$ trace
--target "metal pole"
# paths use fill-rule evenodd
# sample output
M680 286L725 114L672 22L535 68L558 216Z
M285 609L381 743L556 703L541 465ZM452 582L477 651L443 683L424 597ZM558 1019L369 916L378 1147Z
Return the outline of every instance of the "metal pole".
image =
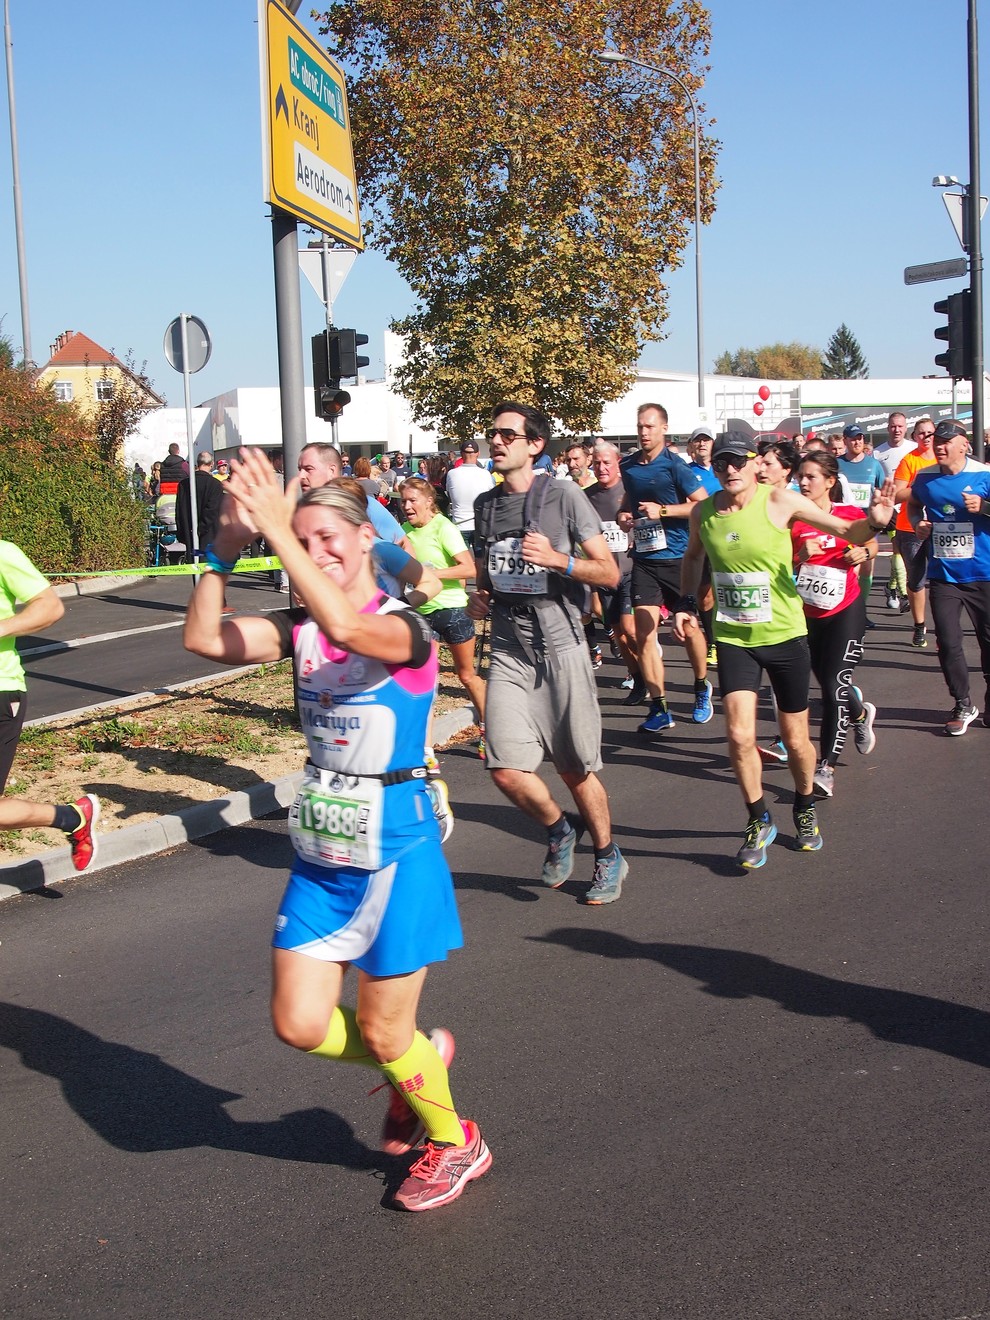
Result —
M33 363L31 342L26 263L17 141L13 63L13 46L9 12L9 0L4 0L4 30L11 150L16 251L18 269L23 356L25 364Z
M306 443L305 395L299 278L297 224L294 217L275 208L272 216L276 319L283 457L286 480L296 473L299 456Z
M188 326L189 314L182 312L180 316L180 324L183 385L190 473L190 536L191 544L186 547L189 560L193 563L197 561L198 543L198 502L195 479L196 475L196 460L192 418L191 396L188 347Z
M704 409L704 372L702 290L700 149L700 127L697 106L692 92L678 75L663 67L614 51L597 51L597 57L605 62L629 64L668 78L678 86L688 100L692 112L694 136L694 188L695 192L694 217L696 272L696 315L697 349L698 399L700 409Z
M969 189L963 204L969 210L970 276L972 333L971 381L972 389L972 443L975 456L981 462L984 458L984 381L982 256L981 235L981 195L980 175L978 37L976 0L969 0L967 34L968 60L969 146L970 160Z
M333 330L333 317L330 266L330 242L328 236L324 234L322 238L321 249L321 258L323 289L323 299L325 307L326 325L328 330ZM330 419L331 431L331 443L339 449L338 430L338 419L335 413Z

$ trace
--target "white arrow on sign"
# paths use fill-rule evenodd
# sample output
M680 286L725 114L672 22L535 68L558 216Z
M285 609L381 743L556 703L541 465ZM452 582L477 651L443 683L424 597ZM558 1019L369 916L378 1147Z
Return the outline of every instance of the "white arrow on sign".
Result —
M965 194L942 192L942 199L959 242L964 251L969 252L968 235L968 215L964 220L964 212L963 203ZM982 218L986 211L988 203L987 197L980 196L981 205L980 214Z

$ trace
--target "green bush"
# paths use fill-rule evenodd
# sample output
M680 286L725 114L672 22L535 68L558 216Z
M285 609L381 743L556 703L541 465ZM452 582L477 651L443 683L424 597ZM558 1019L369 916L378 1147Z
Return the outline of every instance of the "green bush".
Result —
M56 577L78 572L133 568L144 565L147 528L145 509L134 500L124 468L101 457L92 426L74 405L56 402L52 388L37 385L31 372L0 355L0 537L16 543L44 574Z

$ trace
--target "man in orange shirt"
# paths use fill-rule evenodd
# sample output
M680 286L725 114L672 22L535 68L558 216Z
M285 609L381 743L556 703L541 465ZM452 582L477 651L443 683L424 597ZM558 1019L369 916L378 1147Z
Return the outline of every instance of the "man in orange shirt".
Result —
M912 435L917 447L901 459L894 473L895 499L899 504L894 536L894 550L902 556L906 571L907 589L913 623L912 646L924 650L928 645L925 621L928 548L928 541L918 537L908 518L907 500L915 475L921 470L935 463L932 445L935 429L933 421L926 416L915 421Z

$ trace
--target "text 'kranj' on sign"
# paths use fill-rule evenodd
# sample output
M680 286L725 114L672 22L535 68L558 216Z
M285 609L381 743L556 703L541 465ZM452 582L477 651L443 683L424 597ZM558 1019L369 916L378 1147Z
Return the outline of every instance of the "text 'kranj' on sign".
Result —
M265 133L265 201L356 247L363 247L345 86L342 72L276 0L260 0L263 118Z

